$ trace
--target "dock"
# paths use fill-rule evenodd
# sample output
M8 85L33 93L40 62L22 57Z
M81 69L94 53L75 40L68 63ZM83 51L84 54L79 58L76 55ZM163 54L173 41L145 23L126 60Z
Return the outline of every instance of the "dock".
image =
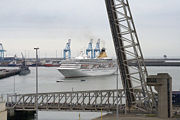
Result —
M180 59L144 59L144 64L147 66L180 66ZM137 66L137 63L135 62L129 62L128 64L131 66Z
M20 73L20 69L0 69L0 79L6 78L11 76L16 75Z

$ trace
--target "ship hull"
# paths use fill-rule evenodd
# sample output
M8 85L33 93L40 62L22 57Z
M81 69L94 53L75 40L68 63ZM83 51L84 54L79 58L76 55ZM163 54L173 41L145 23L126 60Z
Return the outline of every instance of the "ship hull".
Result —
M46 67L58 67L60 65L48 64L43 65Z
M83 77L98 76L111 75L115 73L117 69L118 68L104 69L87 69L89 70L85 69L65 69L57 68L60 73L65 77L68 78L79 77Z

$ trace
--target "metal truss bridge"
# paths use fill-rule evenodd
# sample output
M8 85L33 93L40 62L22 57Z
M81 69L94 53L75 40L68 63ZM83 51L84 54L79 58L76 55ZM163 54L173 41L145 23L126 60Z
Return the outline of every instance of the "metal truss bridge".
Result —
M75 111L75 110L82 111L101 111L99 110L106 111L115 111L117 107L117 103L119 105L119 109L120 111L124 111L125 103L125 94L123 89L118 89L120 90L97 90L91 91L63 92L42 93L38 93L38 109L48 111L46 110L61 111L67 111L65 110L72 111L70 110ZM35 111L36 107L36 94L15 94L13 95L7 95L7 108L8 110L12 109L18 111ZM136 96L140 99L143 97L142 90L135 90Z

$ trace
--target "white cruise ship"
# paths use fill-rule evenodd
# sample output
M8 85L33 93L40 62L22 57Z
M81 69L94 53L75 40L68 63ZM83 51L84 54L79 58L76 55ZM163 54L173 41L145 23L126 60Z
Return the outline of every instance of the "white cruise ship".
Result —
M111 59L108 59L106 58L107 56L105 52L106 51L101 51L101 52L98 58L94 59L88 59L82 58L84 59L71 59L62 61L60 66L61 67L57 68L60 73L65 77L67 78L78 77L94 76L111 75L115 73L117 69L116 61Z

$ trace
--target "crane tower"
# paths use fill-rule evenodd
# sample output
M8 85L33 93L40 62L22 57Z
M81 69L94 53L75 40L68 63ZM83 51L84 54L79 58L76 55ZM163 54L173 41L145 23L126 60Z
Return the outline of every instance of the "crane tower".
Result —
M116 53L117 57L117 62L120 70L121 78L123 86L125 92L127 107L129 110L133 109L137 109L147 111L152 111L153 108L156 107L154 98L154 94L151 87L147 86L146 79L148 75L147 70L145 66L143 57L136 30L135 26L129 5L128 0L105 0L108 16L112 34L113 39ZM141 97L136 96L134 93L135 90L139 90L143 91ZM131 65L127 64L131 62L137 64L134 66L129 66Z
M93 52L92 43L93 41L92 38L88 44L88 48L86 49L86 53L87 57L89 52L90 52L90 58L93 58Z
M99 38L96 44L96 46L94 50L94 58L96 58L96 53L98 52L100 55L100 40Z
M68 53L68 59L72 58L71 57L71 51L70 46L71 40L70 38L66 44L66 46L63 53L64 53L64 59L66 59L66 53Z
M0 43L0 60L3 60L4 58L4 53L5 51L3 47L2 43Z

